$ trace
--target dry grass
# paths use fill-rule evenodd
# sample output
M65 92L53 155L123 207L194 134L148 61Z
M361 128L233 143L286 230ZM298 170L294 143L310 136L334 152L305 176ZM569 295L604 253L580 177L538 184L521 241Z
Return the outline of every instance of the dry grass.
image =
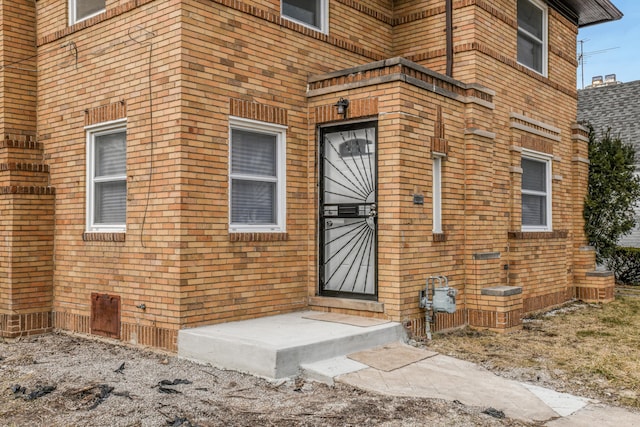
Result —
M552 388L556 390L593 398L613 404L640 408L640 298L620 297L614 302L602 305L576 303L548 313L525 319L522 331L506 334L501 334L465 329L442 335L437 335L427 346L438 352L478 363L503 376Z

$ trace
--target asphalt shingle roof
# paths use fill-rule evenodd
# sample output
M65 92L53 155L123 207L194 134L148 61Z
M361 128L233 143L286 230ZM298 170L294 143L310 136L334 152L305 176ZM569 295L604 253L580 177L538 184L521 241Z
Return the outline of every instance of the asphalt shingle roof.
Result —
M636 153L640 155L640 80L614 85L583 89L578 91L578 122L590 122L598 134L610 127L613 135L617 135L625 142L633 144L636 149Z

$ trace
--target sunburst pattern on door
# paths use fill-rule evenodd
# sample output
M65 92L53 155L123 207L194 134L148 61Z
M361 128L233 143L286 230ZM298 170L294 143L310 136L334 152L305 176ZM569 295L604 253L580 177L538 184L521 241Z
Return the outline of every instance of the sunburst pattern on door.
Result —
M377 244L376 173L376 124L367 123L357 125L343 126L324 129L321 136L321 152L322 156L321 171L321 264L320 269L321 293L328 295L376 298L376 248Z

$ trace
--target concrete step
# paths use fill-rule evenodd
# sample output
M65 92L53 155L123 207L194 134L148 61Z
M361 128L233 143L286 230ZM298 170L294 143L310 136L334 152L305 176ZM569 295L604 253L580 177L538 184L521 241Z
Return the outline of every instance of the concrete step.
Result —
M295 377L301 373L301 365L344 356L351 353L384 345L389 343L406 340L406 334L401 324L393 322L377 323L358 322L360 318L354 317L354 322L348 323L351 316L341 315L340 323L331 320L331 313L327 313L326 320L316 320L323 317L321 312L305 311L254 319L180 330L178 336L178 355L183 358L210 364L216 367L244 372L270 379L277 379Z
M324 383L331 386L335 383L334 379L339 376L359 371L360 370L369 368L369 366L351 359L346 356L339 356L334 358L308 363L303 363L301 366L301 375L305 378Z

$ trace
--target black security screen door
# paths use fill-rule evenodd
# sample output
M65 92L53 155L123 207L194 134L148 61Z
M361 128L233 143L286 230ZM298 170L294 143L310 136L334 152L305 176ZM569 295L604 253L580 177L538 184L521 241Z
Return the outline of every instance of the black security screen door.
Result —
M320 295L368 299L377 299L376 275L377 249L377 190L376 162L377 124L369 122L331 127L322 129L320 135L320 268Z

